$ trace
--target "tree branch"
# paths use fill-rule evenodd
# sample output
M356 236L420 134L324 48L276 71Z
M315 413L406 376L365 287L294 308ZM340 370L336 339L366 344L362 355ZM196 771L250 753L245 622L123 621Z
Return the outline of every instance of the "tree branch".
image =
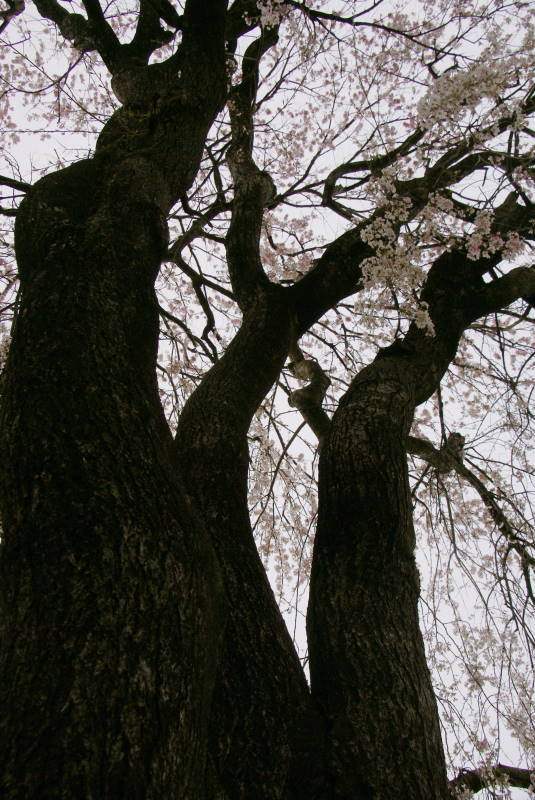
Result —
M395 163L397 159L408 154L412 149L425 135L427 131L417 128L414 132L407 137L399 146L382 155L358 161L344 163L332 170L325 180L322 200L324 205L328 207L332 207L333 201L333 195L336 189L336 181L341 177L366 170L370 170L370 174L375 174Z
M306 422L318 439L320 447L331 426L331 420L322 405L325 394L331 382L327 375L315 359L306 359L298 345L294 343L290 349L289 355L292 360L288 365L288 369L296 378L309 382L306 386L290 393L289 398L290 405L298 409Z
M252 302L257 286L269 284L260 259L259 243L264 210L275 197L276 190L269 174L259 169L253 158L254 130L253 118L258 82L259 63L262 57L278 40L277 28L273 27L263 31L261 36L250 45L243 57L243 79L231 92L228 106L231 120L232 142L227 153L227 160L235 185L235 194L232 209L232 217L226 240L227 256L232 287L240 308L244 310Z
M426 35L425 31L419 34L412 35L406 31L397 29L379 22L365 21L359 19L369 8L359 14L355 14L349 17L345 17L339 14L326 12L311 8L304 3L296 0L286 0L287 4L299 10L312 20L316 21L335 22L349 25L352 27L365 27L383 31L390 34L401 37L424 49L430 50L437 54L447 53L446 50L428 42L422 41L420 37Z
M35 4L40 14L55 23L63 36L78 49L84 51L97 50L108 68L113 73L120 62L121 56L121 45L115 34L104 18L101 8L97 0L86 0L85 7L88 14L88 20L80 14L68 12L55 0L35 0Z
M495 496L475 474L463 462L460 455L449 450L445 456L443 449L437 450L430 442L410 435L407 439L407 452L424 460L440 471L454 471L474 488L483 502L495 524L511 546L520 556L523 561L535 568L535 560L526 549L529 544L519 534L516 528L508 519L496 501Z
M453 779L449 783L449 787L453 798L457 797L455 790L464 787L475 793L489 786L499 783L520 788L529 789L533 784L532 776L533 770L520 768L502 764L498 764L489 769L482 770L478 769L470 770L463 770Z
M535 265L528 267L518 267L504 276L484 285L484 288L480 294L480 303L481 313L477 316L481 316L502 310L518 299L535 296Z
M1 175L0 176L0 184L11 188L25 192L31 188L31 184Z
M176 31L182 28L183 19L168 0L140 0L140 7L138 21L134 37L128 48L142 59L145 64L153 52L164 44L168 43L174 38ZM164 30L160 23L160 19L176 30L175 32Z

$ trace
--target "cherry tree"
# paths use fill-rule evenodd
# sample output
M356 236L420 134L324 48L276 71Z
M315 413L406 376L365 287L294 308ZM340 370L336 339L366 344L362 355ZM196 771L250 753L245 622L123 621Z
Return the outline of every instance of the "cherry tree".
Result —
M420 0L409 5L388 0L193 0L35 1L3 0L0 26L2 155L0 490L1 515L0 784L4 798L140 798L328 800L431 800L533 793L535 760L533 449L534 202L535 24L528 2Z

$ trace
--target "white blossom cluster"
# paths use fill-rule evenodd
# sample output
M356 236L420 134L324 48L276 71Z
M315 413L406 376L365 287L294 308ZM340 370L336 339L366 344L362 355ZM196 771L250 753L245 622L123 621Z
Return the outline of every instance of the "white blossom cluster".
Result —
M454 797L458 800L470 800L474 796L472 791L465 785L461 785L454 788Z
M475 109L479 102L486 98L496 100L508 85L509 73L503 62L484 61L475 63L469 68L462 71L451 71L441 76L434 81L426 95L418 103L417 110L419 123L422 127L430 128L437 123L444 123L455 120L461 112Z
M460 237L464 235L463 225L454 215L454 206L451 199L438 193L431 193L425 206L420 213L419 220L418 238L421 245L432 247L436 246L449 248L455 245Z
M525 246L517 232L509 232L505 239L498 233L492 231L493 213L486 210L478 213L475 220L473 233L467 237L467 255L470 260L477 260L481 258L488 258L500 251L504 259L512 259L521 254Z
M487 258L502 249L504 243L502 237L498 234L492 231L493 214L489 211L485 210L478 213L475 220L473 233L467 238L467 254L469 259L476 260L486 257Z
M396 194L393 172L388 168L370 182L370 193L382 202L383 212L368 223L361 232L361 239L375 250L375 255L368 258L362 263L362 275L364 286L369 289L380 286L385 286L398 290L404 298L401 307L402 312L430 335L434 335L434 327L428 311L427 304L415 300L416 293L423 280L423 273L419 264L420 256L417 239L408 231L400 234L398 228L410 219L411 199Z
M260 15L260 24L262 28L274 27L280 24L280 23L288 13L288 9L286 6L285 0L257 0L256 4ZM253 20L246 16L246 20L247 24L252 24Z

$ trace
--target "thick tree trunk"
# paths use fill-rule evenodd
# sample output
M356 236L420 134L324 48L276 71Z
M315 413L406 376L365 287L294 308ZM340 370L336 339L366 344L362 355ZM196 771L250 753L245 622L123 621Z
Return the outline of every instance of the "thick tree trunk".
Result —
M405 336L380 352L373 363L357 374L333 418L320 458L318 527L313 559L307 627L309 643L312 694L327 714L330 762L335 782L335 797L341 800L392 800L407 796L414 800L445 800L449 797L436 703L429 676L417 614L419 579L414 557L414 535L406 459L407 441L415 407L432 396L454 356L463 330L485 310L482 272L488 269L488 260L481 264L470 261L464 253L445 253L432 265L422 293L435 328L429 335L413 323Z
M446 800L448 793L437 711L418 623L417 607L419 582L414 556L414 537L404 442L409 430L415 402L404 372L405 364L391 357L378 360L357 377L335 415L320 459L319 516L314 554L307 626L309 642L312 693L325 711L329 724L330 764L335 780L335 797L340 800L397 800L403 796L415 800Z
M176 441L177 455L191 501L210 534L224 580L228 618L218 671L210 724L210 751L227 798L314 800L325 796L322 750L322 730L318 716L312 706L306 680L254 544L247 504L248 445L246 436L254 412L281 370L289 347L292 322L283 291L273 288L257 292L257 299L246 314L241 329L221 361L209 373L187 403L180 418Z
M225 100L225 0L188 1L184 10L180 70L175 59L146 67L152 46L140 36L127 48L112 43L113 84L125 105L109 120L98 140L95 157L44 178L31 189L17 214L16 243L22 298L5 376L0 424L1 443L0 500L4 530L1 550L0 751L1 795L9 800L53 798L204 798L208 720L225 610L220 571L207 533L191 512L176 469L171 436L159 402L155 369L159 323L153 284L167 245L166 216L172 204L188 190L198 169L208 129Z
M160 210L148 193L146 166L141 159L114 166L99 157L43 179L32 190L19 211L16 234L22 298L5 378L1 422L2 452L0 494L4 532L0 558L2 592L0 670L0 755L1 795L5 800L55 798L202 798L208 713L223 614L219 575L209 539L190 514L172 460L172 441L159 404L155 375L158 323L153 284L165 242Z

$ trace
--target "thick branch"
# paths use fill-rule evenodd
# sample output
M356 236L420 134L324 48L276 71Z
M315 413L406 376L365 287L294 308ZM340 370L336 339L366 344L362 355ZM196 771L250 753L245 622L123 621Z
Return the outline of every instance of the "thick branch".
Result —
M330 429L330 418L323 408L322 405L325 394L331 382L329 378L316 360L306 359L298 345L294 344L290 349L290 356L292 360L288 365L288 369L296 378L308 382L305 387L291 392L289 399L290 405L297 408L321 444Z
M31 188L31 184L1 175L0 176L0 184L11 188L25 192Z
M259 12L256 0L235 0L229 10L227 16L226 30L227 48L229 53L234 54L236 50L238 39L244 34L252 30L257 26L259 17Z
M134 53L146 63L153 52L162 45L171 41L176 33L161 28L160 19L165 22L176 31L182 29L182 18L168 0L140 0L140 7L137 27L134 37L129 47L130 52Z
M342 299L356 291L362 276L360 266L364 259L373 255L373 249L360 238L361 225L345 232L328 245L311 270L298 282L288 289L295 306L297 317L298 335L300 336L305 332L325 313Z
M448 783L453 797L457 797L455 790L464 787L475 793L487 787L499 784L528 789L534 785L533 778L533 770L520 768L502 764L497 764L489 769L481 770L476 769L472 770L463 770L453 779Z
M233 89L228 105L231 119L232 143L227 156L229 167L235 183L235 192L231 222L226 240L227 256L232 287L238 303L243 310L252 302L257 288L269 284L260 259L259 244L264 208L273 200L276 190L269 174L259 169L253 158L254 129L253 116L258 84L258 71L261 57L278 39L277 28L269 28L255 41L250 45L243 57L243 78L239 85Z
M417 610L419 583L414 560L414 531L412 525L408 479L403 443L411 422L414 399L403 358L378 358L358 375L334 415L320 455L318 524L314 549L307 623L312 693L326 712L330 728L330 761L335 787L334 796L343 800L368 797L409 797L420 800L447 800L447 785L437 712L418 624Z
M535 292L535 265L530 267L518 267L504 276L486 284L480 300L482 312L480 316L498 311L505 308L520 298L533 296Z
M247 786L248 796L267 797L262 788L263 776L269 775L270 785L285 787L289 796L293 796L291 785L299 786L295 796L312 797L323 796L312 787L321 776L314 773L321 761L318 752L310 753L314 734L308 691L299 662L269 585L252 536L247 500L248 447L247 434L251 418L280 371L290 345L291 317L284 291L279 287L271 286L264 292L259 290L254 304L245 311L242 326L220 361L213 367L187 402L179 420L176 441L177 458L187 484L188 494L210 533L224 577L229 613L224 640L224 655L220 663L211 720L212 749L217 755L216 769L229 789L228 796L242 796L237 786L238 780ZM238 773L233 765L240 764Z
M78 49L85 51L97 50L108 68L113 73L119 64L121 55L121 45L115 34L104 18L98 0L89 0L86 5L89 19L85 19L81 14L68 12L55 0L35 0L35 4L40 14L55 23L63 36Z

